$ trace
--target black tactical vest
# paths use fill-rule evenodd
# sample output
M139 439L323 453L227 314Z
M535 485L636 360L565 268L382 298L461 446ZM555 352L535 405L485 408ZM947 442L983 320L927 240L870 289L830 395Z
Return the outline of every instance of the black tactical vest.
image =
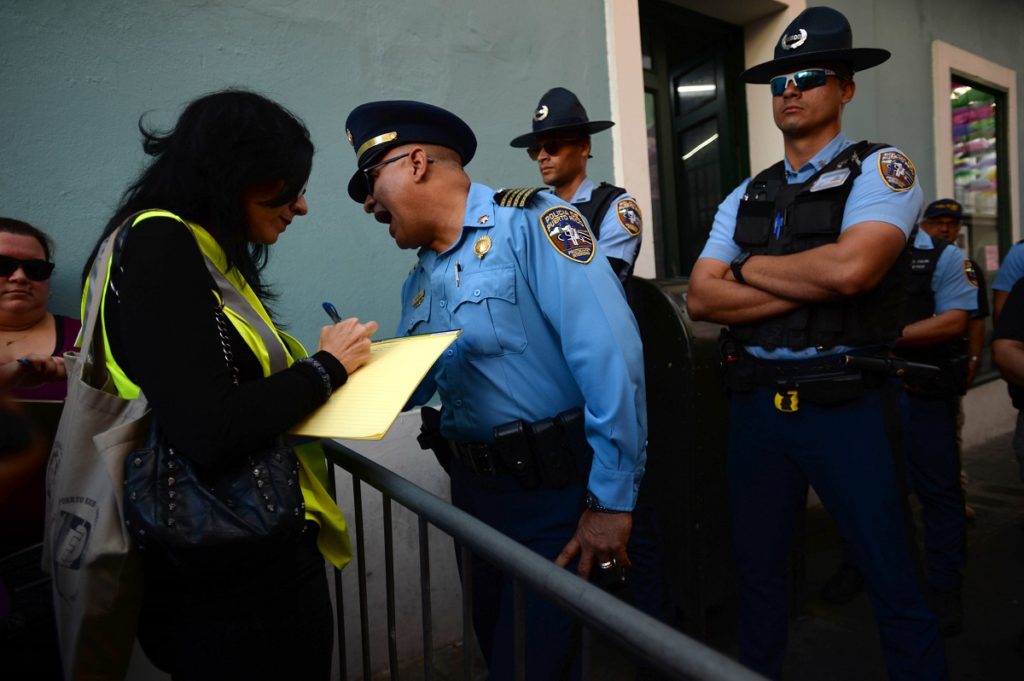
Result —
M784 163L780 161L751 179L738 210L734 240L744 250L752 254L785 255L836 242L840 234L846 203L855 179L860 175L862 158L889 145L863 141L846 148L803 184L787 184ZM790 313L752 323L732 326L731 333L744 344L760 346L768 349L817 347L825 349L838 345L857 347L891 344L899 334L907 271L905 250L874 289L854 297L836 301L808 304Z
M626 193L626 189L603 182L593 190L589 201L572 204L586 217L596 240L600 238L600 228L606 214L612 202L620 196Z
M903 316L903 326L932 317L935 313L935 298L932 286L932 278L942 253L952 243L936 238L932 239L933 249L923 249L915 247L914 243L917 233L916 227L909 237L907 251L909 262L910 277L907 285L907 298ZM897 348L894 353L907 359L924 362L937 361L958 357L964 349L964 339L955 339L943 343L920 347Z
M903 320L905 325L933 316L935 312L935 299L931 284L934 273L941 254L952 243L936 238L932 239L933 249L923 249L913 246L918 232L916 228L909 237L907 249L909 259L910 277L907 288L907 300Z

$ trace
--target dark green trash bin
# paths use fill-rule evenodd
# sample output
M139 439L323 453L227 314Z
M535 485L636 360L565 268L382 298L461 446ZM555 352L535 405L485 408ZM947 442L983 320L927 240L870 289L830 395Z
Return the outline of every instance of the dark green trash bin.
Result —
M695 637L708 638L709 618L715 608L731 613L735 602L735 580L730 537L730 521L726 470L727 402L720 374L718 344L721 325L693 321L687 316L685 299L688 283L686 278L655 280L634 278L629 294L644 346L649 435L647 471L642 492L652 496L661 522L664 571L677 625Z

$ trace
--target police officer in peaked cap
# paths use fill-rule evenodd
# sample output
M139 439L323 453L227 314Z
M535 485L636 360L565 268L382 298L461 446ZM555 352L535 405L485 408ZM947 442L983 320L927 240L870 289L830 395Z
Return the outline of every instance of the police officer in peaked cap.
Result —
M810 483L840 529L854 564L864 573L874 608L890 680L948 679L943 640L914 570L902 471L899 402L902 385L886 371L888 354L901 329L900 313L907 274L905 243L924 202L913 164L901 151L888 145L849 141L841 132L841 111L854 99L856 72L877 66L891 56L885 49L852 47L852 31L844 15L826 6L804 10L781 34L772 60L749 68L740 77L747 83L769 84L774 121L784 137L784 159L741 184L720 204L706 245L691 274L687 305L691 317L729 325L721 346L730 398L728 465L740 602L738 642L740 661L770 678L781 678L788 626L786 565L794 529Z
M931 603L940 621L943 635L957 635L963 626L962 571L966 564L966 520L960 480L960 460L957 439L957 419L960 395L966 391L969 369L965 340L970 316L978 309L978 279L972 263L955 244L929 234L938 216L951 217L954 206L938 201L928 206L921 224L911 233L907 248L910 276L902 319L903 326L893 354L910 361L936 366L941 370L935 375L909 376L905 379L906 443L909 476L912 488L921 503L927 572ZM847 562L823 587L822 598L840 604L855 597L863 581L858 570ZM959 229L959 215L954 219Z
M461 335L441 357L409 402L424 405L436 391L442 402L441 413L424 408L420 445L432 449L451 477L452 503L559 565L573 567L582 577L630 566L627 544L646 455L646 407L642 352L637 326L608 261L598 256L588 224L576 209L549 193L533 189L494 190L471 181L464 169L476 150L475 136L462 119L439 107L411 100L364 103L349 114L346 126L359 166L349 184L349 195L389 231L399 248L416 249L416 262L402 287L399 336L462 329ZM493 681L514 678L513 587L500 568L474 556L473 623ZM535 594L526 595L526 679L560 679L573 664L572 618Z
M572 204L585 216L605 255L625 287L633 270L642 240L642 216L636 200L623 188L603 182L597 186L587 175L587 163L591 155L590 135L614 126L613 121L590 121L585 109L573 92L561 87L554 87L543 95L533 114L532 131L516 137L510 143L511 147L526 148L530 158L537 162L542 179L559 198Z

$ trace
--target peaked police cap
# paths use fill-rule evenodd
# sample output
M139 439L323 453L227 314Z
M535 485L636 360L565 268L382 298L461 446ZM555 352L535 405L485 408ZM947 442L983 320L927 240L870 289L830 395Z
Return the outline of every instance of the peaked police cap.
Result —
M543 95L533 115L532 132L518 136L510 142L510 146L518 148L528 147L535 141L538 134L553 132L570 132L589 135L612 127L615 123L611 121L590 121L584 108L574 93L562 87L554 87Z
M802 67L821 66L831 63L846 63L855 72L874 67L888 60L891 54L888 50L876 48L852 48L852 28L844 15L830 7L819 6L808 8L801 12L785 30L776 45L773 60L752 67L741 73L740 80L749 83L767 83L774 76L795 71Z
M943 198L932 202L926 208L923 215L923 219L928 219L943 216L951 216L957 219L961 219L963 211L961 204L955 200L950 198Z
M447 110L430 104L407 100L392 100L365 103L355 108L346 119L346 135L355 150L358 168L351 178L347 188L350 197L361 204L366 199L367 191L363 170L379 161L390 148L412 143L433 144L449 148L459 154L462 164L467 165L475 154L477 143L474 133L462 119Z

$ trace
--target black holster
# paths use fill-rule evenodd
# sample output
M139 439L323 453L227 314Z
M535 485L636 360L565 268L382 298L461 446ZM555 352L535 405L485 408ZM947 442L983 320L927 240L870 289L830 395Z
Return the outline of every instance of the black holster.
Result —
M448 472L450 468L452 453L447 439L441 434L440 427L441 411L430 407L422 407L421 412L421 428L417 440L421 449L430 449L443 469Z
M917 397L932 399L945 399L965 394L968 371L968 364L966 356L929 361L939 367L940 372L927 376L906 376L905 385L908 392Z

